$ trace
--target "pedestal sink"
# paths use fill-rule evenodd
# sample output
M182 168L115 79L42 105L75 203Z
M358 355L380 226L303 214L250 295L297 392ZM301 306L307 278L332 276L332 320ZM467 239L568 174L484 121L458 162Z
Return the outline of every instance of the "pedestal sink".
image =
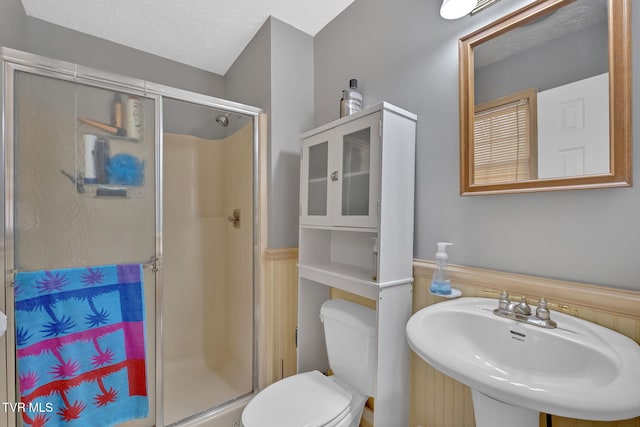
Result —
M466 385L472 389L476 427L501 426L538 427L540 412L580 419L608 421L632 418L640 415L640 346L624 335L582 319L552 311L552 316L559 326L554 329L547 329L494 315L493 310L499 305L497 300L482 298L460 298L427 307L415 313L408 322L406 330L409 345L415 353L436 369Z

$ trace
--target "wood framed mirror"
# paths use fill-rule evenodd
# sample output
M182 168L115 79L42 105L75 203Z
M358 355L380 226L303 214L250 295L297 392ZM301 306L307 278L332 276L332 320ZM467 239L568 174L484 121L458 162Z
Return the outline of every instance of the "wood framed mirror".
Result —
M460 165L461 195L469 195L632 186L631 93L631 0L538 0L464 37L459 40L460 138Z

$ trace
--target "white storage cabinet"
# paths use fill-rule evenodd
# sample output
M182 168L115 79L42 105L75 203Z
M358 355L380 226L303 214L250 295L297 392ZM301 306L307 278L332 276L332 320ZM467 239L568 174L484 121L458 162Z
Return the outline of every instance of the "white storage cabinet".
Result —
M302 137L300 197L298 328L298 372L314 370L326 371L328 365L323 331L319 316L321 304L330 298L330 288L338 288L376 301L378 346L374 421L375 426L408 426L409 398L409 351L405 336L405 325L411 314L415 161L416 115L384 102L305 133Z

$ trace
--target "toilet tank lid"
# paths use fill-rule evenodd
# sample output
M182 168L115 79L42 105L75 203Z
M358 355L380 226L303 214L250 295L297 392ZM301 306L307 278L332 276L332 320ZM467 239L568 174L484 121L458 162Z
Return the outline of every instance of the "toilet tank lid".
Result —
M323 303L321 307L320 314L321 319L330 318L350 326L366 336L376 336L376 312L372 309L359 304L354 303L341 299L332 299Z

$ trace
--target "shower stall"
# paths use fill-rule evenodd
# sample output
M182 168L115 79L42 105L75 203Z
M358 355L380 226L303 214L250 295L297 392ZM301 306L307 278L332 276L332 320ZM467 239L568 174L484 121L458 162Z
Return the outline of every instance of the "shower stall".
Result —
M16 302L20 297L15 284L16 273L139 263L142 273L146 375L143 388L148 401L148 415L121 424L127 427L198 425L217 427L216 417L253 394L258 386L257 330L258 224L258 154L260 109L144 81L119 76L0 47L2 62L2 189L4 193L3 227L4 292L0 293L0 308L8 317L7 333L0 341L0 402L18 403L32 385L19 375L21 331L16 323ZM0 412L0 425L16 426L42 425L19 409L5 410ZM73 403L78 412L108 408L107 392L101 400ZM56 391L66 403L76 385ZM60 416L52 411L40 419ZM68 371L66 380L76 380ZM104 313L92 306L95 315Z

